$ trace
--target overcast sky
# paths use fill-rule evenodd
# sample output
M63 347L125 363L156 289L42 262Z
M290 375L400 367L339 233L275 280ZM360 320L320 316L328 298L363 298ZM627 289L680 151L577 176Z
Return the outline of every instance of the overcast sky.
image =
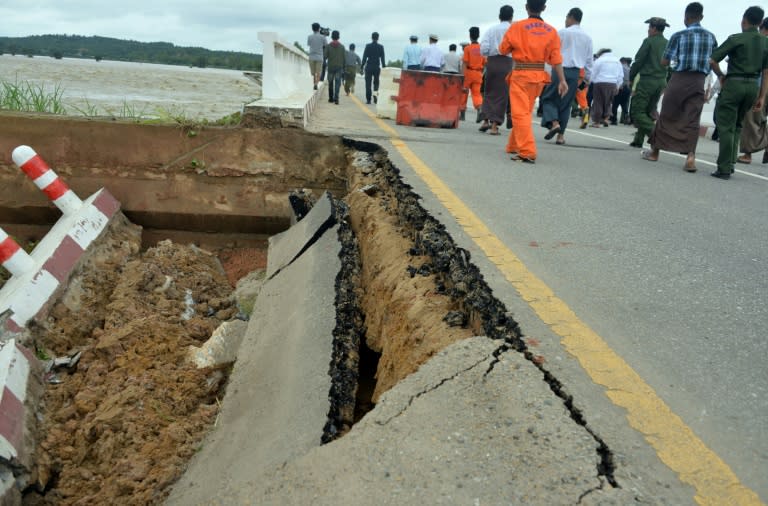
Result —
M68 0L42 1L0 0L0 36L18 36L48 34L96 35L147 42L163 41L182 46L195 46L218 50L263 52L257 36L259 31L276 31L287 43L297 41L305 47L311 23L317 20L322 26L340 30L343 44L356 43L360 54L372 31L379 31L387 60L400 59L410 34L418 35L420 42L426 44L429 33L439 34L441 48L447 50L448 44L468 41L468 26L477 25L483 31L497 22L498 11L503 2L471 2L450 0L435 1L339 0L248 0L180 1L176 0L90 1ZM665 0L609 0L571 1L551 0L543 18L558 28L563 26L565 15L570 8L578 5L584 12L582 27L592 36L595 49L609 47L620 56L634 56L646 33L647 26L642 22L652 16L665 17L671 26L666 32L667 36L683 28L683 14L687 1ZM740 30L740 20L745 9L756 3L726 0L705 0L703 26L712 31L720 43L730 34ZM526 17L524 0L508 2L515 9L515 20Z

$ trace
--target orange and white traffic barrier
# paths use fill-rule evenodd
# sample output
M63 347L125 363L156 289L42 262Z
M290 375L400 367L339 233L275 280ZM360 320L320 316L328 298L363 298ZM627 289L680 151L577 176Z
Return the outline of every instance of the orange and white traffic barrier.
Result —
M81 200L31 147L24 145L16 147L11 155L15 164L24 171L27 176L34 182L62 212L65 216L73 214L79 210L83 204Z
M19 276L34 269L35 265L33 260L30 255L25 252L1 227L0 230L0 264L10 272L14 276Z

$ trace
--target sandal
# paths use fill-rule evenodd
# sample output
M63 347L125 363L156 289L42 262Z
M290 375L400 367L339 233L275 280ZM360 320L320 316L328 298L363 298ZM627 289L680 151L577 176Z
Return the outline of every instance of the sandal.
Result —
M644 150L641 155L644 160L653 162L657 162L659 158L652 158L652 151L650 150Z
M564 139L557 139L555 142L556 145L565 145L565 143L566 143Z
M746 164L751 164L751 155L749 155L745 154L745 155L740 156L736 159L737 163Z
M523 157L518 154L512 154L510 158L513 161L523 163L531 164L535 164L535 159Z
M545 140L549 140L559 133L560 129L559 125L558 127L554 127L550 129L544 137Z
M491 125L486 123L486 124L481 125L478 130L481 132L485 132L491 128Z

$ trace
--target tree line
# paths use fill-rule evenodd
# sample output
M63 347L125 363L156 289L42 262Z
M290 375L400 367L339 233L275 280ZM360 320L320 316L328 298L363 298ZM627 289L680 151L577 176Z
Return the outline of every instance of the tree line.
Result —
M0 54L8 53L13 55L36 56L48 56L59 59L64 57L96 59L150 63L191 66L203 68L208 67L254 71L262 71L262 55L252 53L214 50L197 47L182 47L166 42L142 42L97 36L61 35L36 35L23 37L0 37Z

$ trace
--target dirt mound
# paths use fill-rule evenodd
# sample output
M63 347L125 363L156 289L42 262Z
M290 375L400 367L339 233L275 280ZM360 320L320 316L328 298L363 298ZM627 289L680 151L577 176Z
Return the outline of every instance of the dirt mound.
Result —
M45 398L35 490L26 493L25 505L126 504L144 505L161 503L168 488L180 475L187 460L197 449L207 429L214 424L228 370L198 369L184 360L189 345L200 346L223 321L233 318L238 312L231 296L232 288L217 258L192 246L182 246L166 241L140 255L135 244L123 244L116 255L123 255L123 265L115 255L96 262L102 268L83 270L80 311L71 311L64 302L56 308L50 327L58 331L36 335L36 347L57 355L83 352L75 372L58 374L61 383L48 386ZM104 303L87 302L88 294ZM127 263L124 256L134 250Z

